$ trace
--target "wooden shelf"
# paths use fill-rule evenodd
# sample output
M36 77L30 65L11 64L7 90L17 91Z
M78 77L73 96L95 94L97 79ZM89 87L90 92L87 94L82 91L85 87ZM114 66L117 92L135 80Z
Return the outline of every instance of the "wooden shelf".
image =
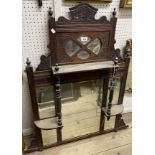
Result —
M48 118L40 120L34 121L34 123L36 126L37 127L43 130L48 130L55 129L63 126L58 126L57 121L58 118L56 117L52 117L54 118Z
M53 75L54 74L63 74L75 72L89 71L96 70L104 69L113 68L114 62L112 61L105 61L103 62L93 62L89 63L77 64L61 65L58 66L59 70L57 71L55 71L55 66L52 66ZM117 65L116 67L118 67Z

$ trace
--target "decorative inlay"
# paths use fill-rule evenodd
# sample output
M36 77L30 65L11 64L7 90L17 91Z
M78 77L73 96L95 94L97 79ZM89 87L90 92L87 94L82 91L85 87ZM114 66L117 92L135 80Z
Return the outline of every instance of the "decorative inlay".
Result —
M72 57L73 56L74 56L81 48L81 50L77 55L78 58L81 59L86 59L90 57L90 55L87 51L83 50L82 49L83 47L80 47L76 42L72 40L68 40L65 47L65 52L66 52L68 56ZM93 53L96 55L98 55L100 51L101 47L101 42L99 38L97 38L92 41L91 42L91 37L90 37L86 35L81 35L77 40L82 44L84 45L82 46L86 45L86 47ZM89 44L87 45L85 44Z

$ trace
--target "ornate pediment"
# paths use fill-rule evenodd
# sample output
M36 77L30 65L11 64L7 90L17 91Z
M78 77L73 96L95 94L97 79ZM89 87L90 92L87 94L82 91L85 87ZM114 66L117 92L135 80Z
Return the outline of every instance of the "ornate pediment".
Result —
M86 3L82 3L78 5L69 9L70 11L71 20L74 21L91 21L95 19L95 15L97 12L99 10Z
M80 4L74 7L70 8L69 9L70 20L66 19L66 18L61 16L61 17L58 18L57 24L69 24L69 23L71 24L77 22L83 22L87 23L92 22L93 24L93 22L97 23L95 22L104 23L111 23L107 20L106 16L103 16L98 20L95 19L95 16L98 10L98 9L93 7L90 5L86 3L80 3Z

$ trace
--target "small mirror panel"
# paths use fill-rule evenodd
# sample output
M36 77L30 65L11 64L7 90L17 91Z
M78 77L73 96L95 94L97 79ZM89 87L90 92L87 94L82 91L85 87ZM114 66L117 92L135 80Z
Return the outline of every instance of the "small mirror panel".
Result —
M83 50L79 52L77 56L78 56L79 59L85 59L89 58L90 54L86 51Z
M89 50L91 50L94 54L98 55L100 51L101 47L101 43L99 39L97 38L94 40L87 46Z
M66 52L68 56L72 57L75 53L77 53L80 48L81 47L74 42L75 41L69 40L66 45L65 49L65 53Z

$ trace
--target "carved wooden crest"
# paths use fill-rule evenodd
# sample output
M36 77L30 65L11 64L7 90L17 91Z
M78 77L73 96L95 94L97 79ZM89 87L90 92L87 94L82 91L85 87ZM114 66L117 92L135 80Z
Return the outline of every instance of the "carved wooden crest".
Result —
M98 10L99 9L95 8L89 4L85 3L81 3L76 6L71 8L69 8L69 11L70 19L66 19L64 16L59 17L57 21L52 17L52 13L50 9L49 14L49 29L50 41L49 46L48 46L51 52L50 52L48 56L41 56L40 60L41 60L39 65L37 69L37 71L43 70L50 69L51 65L55 65L56 63L61 64L73 63L77 63L97 61L105 61L110 59L110 61L114 54L115 56L116 54L118 58L120 54L120 51L116 50L115 50L114 46L115 42L115 31L117 19L115 16L116 16L116 12L115 8L112 13L113 17L109 20L107 20L106 16L103 16L99 19L95 19L95 16ZM66 54L66 50L70 51L70 47L69 50L67 47L72 45L76 46L74 48L78 48L75 54L71 57L71 56ZM91 51L89 45L96 46L93 44L96 40L98 41L99 49L98 54L94 54L94 50L92 54L92 48ZM79 39L84 38L84 37L88 39L88 43L83 45ZM87 59L80 56L80 54L85 55L85 57L87 53Z
M96 14L98 10L99 9L95 8L92 6L86 3L80 3L80 4L74 7L70 8L69 9L70 20L66 19L67 18L60 16L62 17L59 17L57 22L55 23L60 24L69 24L69 23L71 24L77 22L84 22L86 23L91 22L95 22L110 23L107 19L106 16L102 16L100 19L96 20L95 17Z
M81 3L80 5L73 7L69 9L70 11L71 20L74 21L90 21L96 19L94 18L96 13L97 13L98 9L95 8L90 5L85 3Z

